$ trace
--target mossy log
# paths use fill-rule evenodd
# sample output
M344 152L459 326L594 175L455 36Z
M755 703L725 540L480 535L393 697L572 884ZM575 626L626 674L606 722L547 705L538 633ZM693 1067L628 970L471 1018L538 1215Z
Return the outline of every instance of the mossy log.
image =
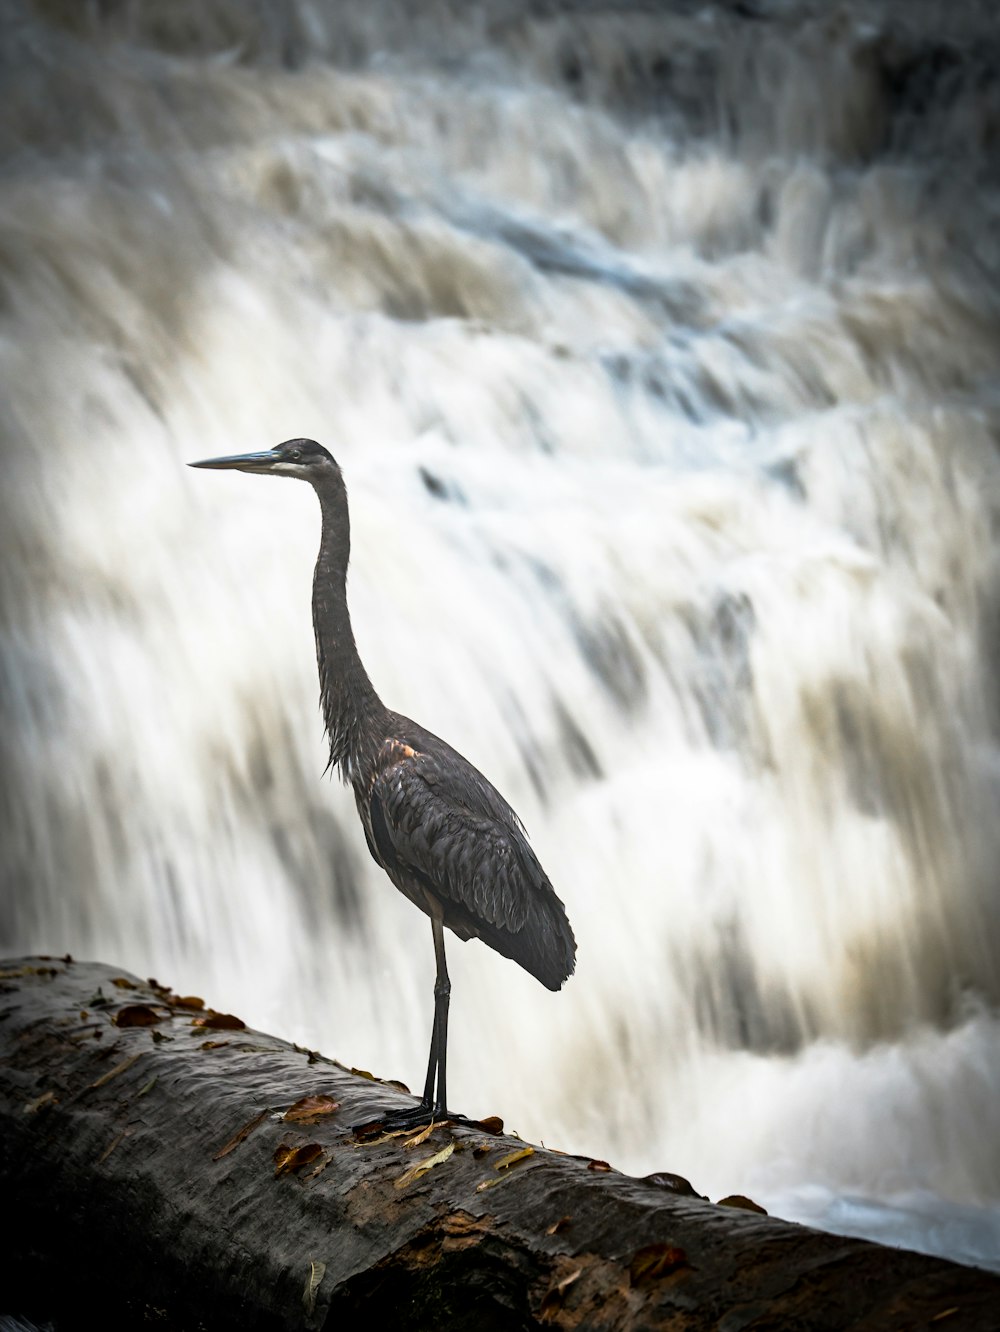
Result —
M824 1233L700 1199L675 1175L630 1178L604 1165L528 1145L498 1132L499 1125L436 1127L425 1135L393 1136L353 1128L406 1101L400 1091L200 1007L158 985L98 964L32 958L0 963L0 1177L5 1215L16 1224L3 1246L0 1310L75 1327L86 1323L185 1330L358 1328L504 1330L534 1328L742 1330L792 1329L995 1331L1000 1317L1000 1278L943 1261Z

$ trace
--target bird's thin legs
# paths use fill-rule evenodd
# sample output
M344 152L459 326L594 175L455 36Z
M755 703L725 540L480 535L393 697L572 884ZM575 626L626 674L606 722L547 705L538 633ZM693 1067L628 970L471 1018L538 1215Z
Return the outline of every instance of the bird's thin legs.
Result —
M439 1118L445 1117L447 1112L446 1065L450 981L447 970L443 926L440 921L432 917L431 921L434 941L436 968L436 977L434 990L435 1002L429 1057L421 1105Z
M431 917L436 961L435 1002L430 1050L423 1095L419 1104L406 1110L392 1111L381 1117L380 1122L387 1129L417 1127L435 1120L448 1119L465 1123L471 1122L447 1109L446 1072L448 1025L451 986L446 963L443 925L441 921Z
M429 1105L433 1103L435 1113L443 1116L447 1113L446 1072L448 1021L450 998L450 983L446 963L443 925L440 920L432 917L432 926L436 961L435 1006L431 1053L424 1093L424 1102ZM437 1068L437 1096L433 1099L433 1079L435 1056Z

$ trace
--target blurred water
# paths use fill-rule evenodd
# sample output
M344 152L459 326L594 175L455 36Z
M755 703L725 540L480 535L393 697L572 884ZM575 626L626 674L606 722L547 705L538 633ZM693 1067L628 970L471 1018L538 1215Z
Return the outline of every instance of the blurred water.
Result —
M713 1196L743 1190L785 1214L974 1261L1000 1263L1000 907L998 903L998 342L997 45L987 5L696 6L476 4L47 3L3 8L0 360L3 379L3 951L69 951L156 976L291 1039L418 1085L429 1031L433 966L430 933L369 860L348 791L326 782L308 608L319 513L308 487L187 472L183 461L312 434L336 452L351 487L354 545L351 598L359 647L382 697L454 743L511 798L568 909L579 940L578 975L556 996L477 943L453 946L452 1099L473 1115L497 1112L526 1137L604 1157L629 1170L678 1169Z

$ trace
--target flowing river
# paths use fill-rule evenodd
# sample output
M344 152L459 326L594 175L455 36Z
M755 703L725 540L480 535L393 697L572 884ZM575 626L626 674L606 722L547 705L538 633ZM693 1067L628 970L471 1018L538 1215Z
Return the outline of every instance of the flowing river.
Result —
M555 995L479 943L452 942L451 1101L471 1115L501 1114L521 1135L639 1172L678 1170L711 1197L742 1191L779 1214L985 1264L1000 1264L1000 562L1000 39L990 4L461 3L9 0L3 4L0 256L3 949L94 957L151 976L342 1061L420 1087L432 1012L431 930L369 859L350 793L325 768L309 605L320 513L308 486L186 469L186 460L316 436L341 461L351 494L354 550L350 596L361 655L383 699L452 742L509 796L567 907L579 941L578 973Z

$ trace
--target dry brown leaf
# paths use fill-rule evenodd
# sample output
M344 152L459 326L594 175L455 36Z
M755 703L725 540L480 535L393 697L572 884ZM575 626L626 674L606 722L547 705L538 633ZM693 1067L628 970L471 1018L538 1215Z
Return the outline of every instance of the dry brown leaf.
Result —
M493 1163L494 1170L499 1171L508 1169L515 1164L535 1154L533 1146L526 1146L508 1154Z
M124 989L134 989L138 988L135 982L125 977L117 977L112 979L111 983L117 987Z
M333 1113L340 1108L340 1102L325 1094L302 1097L291 1106L284 1114L283 1118L288 1121L306 1124L312 1124Z
M445 1148L433 1155L415 1164L408 1169L394 1182L397 1189L401 1189L422 1176L438 1165L449 1159L455 1149L455 1143L450 1141Z
M275 1177L293 1172L302 1166L309 1164L322 1154L323 1150L322 1145L318 1143L309 1143L294 1147L288 1144L282 1144L275 1151L273 1157L275 1164Z
M129 1129L123 1129L110 1143L100 1155L97 1159L97 1164L101 1164L105 1162L120 1143L129 1133Z
M474 1147L472 1152L474 1159L478 1160L483 1158L493 1150L493 1144L485 1143L479 1143Z
M587 1168L591 1171L604 1173L612 1171L612 1168L608 1162L601 1160L593 1159L588 1161Z
M192 1026L198 1028L203 1028L234 1030L244 1030L246 1025L244 1021L235 1015L221 1013L211 1010L206 1014L193 1019Z
M137 1052L124 1060L91 1084L90 1089L96 1089L101 1087L134 1065L141 1056L143 1052Z
M199 1048L205 1050L214 1050L228 1047L232 1042L227 1041L222 1041L211 1040L202 1042Z
M303 1296L303 1303L307 1316L311 1316L314 1312L318 1290L320 1286L326 1271L326 1264L321 1261L311 1260L310 1265L310 1270Z
M636 1285L657 1279L670 1273L689 1266L686 1254L682 1248L664 1243L655 1243L636 1250L629 1266L631 1284Z
M687 1179L675 1173L666 1171L657 1171L641 1178L640 1182L666 1189L679 1195L697 1198L702 1198Z
M559 1320L559 1312L562 1307L566 1290L578 1280L583 1272L583 1267L577 1267L569 1272L549 1289L542 1301L539 1312L541 1321L545 1323Z
M753 1212L763 1215L768 1215L767 1211L762 1207L744 1195L729 1195L719 1200L717 1205L730 1207Z
M561 1233L572 1225L572 1219L569 1215L564 1215L551 1225L545 1232L549 1236Z
M23 1114L32 1114L44 1107L53 1105L58 1103L58 1099L51 1090L44 1093L23 1107Z
M150 1006L141 1004L127 1005L119 1010L113 1019L114 1025L121 1028L130 1027L142 1027L155 1025L164 1021L165 1017Z
M503 1134L504 1122L499 1116L489 1116L478 1122L478 1127L485 1132L493 1136L497 1136Z
M509 1181L516 1176L505 1174L501 1175L487 1178L476 1185L475 1192L482 1192Z
M433 1131L449 1121L442 1121L438 1122L432 1120L429 1124L422 1128L411 1136L407 1138L403 1145L406 1150L410 1150L416 1147L423 1145L427 1140Z
M373 1081L377 1080L371 1072L354 1067L353 1067L348 1070L352 1075L364 1078Z
M194 1011L200 1011L205 1008L204 1000L197 996L171 996L169 1001L171 1006Z
M253 1119L247 1123L220 1149L214 1155L212 1159L218 1161L230 1153L246 1139L253 1131L270 1113L268 1109L264 1109Z

